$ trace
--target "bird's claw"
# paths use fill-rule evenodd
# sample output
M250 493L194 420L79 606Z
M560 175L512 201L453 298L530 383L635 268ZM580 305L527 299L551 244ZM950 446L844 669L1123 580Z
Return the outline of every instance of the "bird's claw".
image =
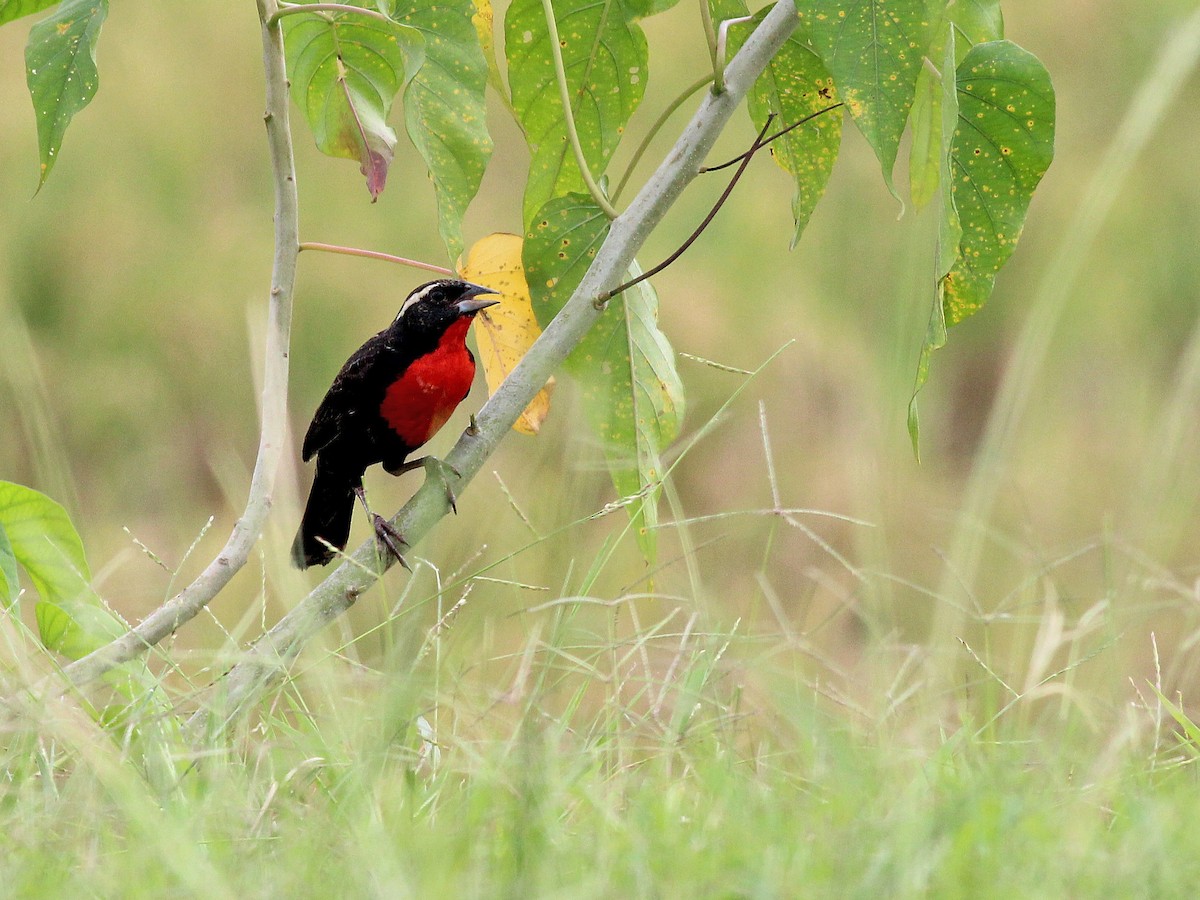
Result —
M447 502L451 510L457 515L456 497L445 475L445 470L449 471L457 478L461 479L461 473L451 464L432 456L428 456L423 459L423 464L428 474L436 470L436 476L441 480Z
M402 567L411 572L411 568L400 551L399 546L408 546L403 536L388 520L381 516L373 513L372 520L377 542L385 551L390 553Z

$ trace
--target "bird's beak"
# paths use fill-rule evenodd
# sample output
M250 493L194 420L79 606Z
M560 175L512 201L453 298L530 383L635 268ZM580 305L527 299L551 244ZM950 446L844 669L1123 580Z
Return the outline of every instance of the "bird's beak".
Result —
M480 300L475 298L483 294L489 294L494 295L500 293L495 290L481 285L468 283L470 288L464 293L464 298L455 305L460 315L467 315L476 313L483 309L498 304L500 300Z

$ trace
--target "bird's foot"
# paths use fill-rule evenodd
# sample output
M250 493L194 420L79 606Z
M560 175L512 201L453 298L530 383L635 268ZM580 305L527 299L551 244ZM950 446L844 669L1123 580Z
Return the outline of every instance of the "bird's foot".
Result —
M441 480L447 502L451 510L457 515L456 497L446 474L451 473L457 480L462 478L461 473L452 465L442 460L432 456L425 456L422 461L428 477L435 477Z
M411 572L411 568L400 551L400 546L408 546L402 534L386 519L372 512L371 517L378 545L385 551L391 554L401 566Z
M397 476L421 467L425 469L427 478L432 476L437 478L442 482L447 502L453 512L457 515L456 497L451 487L447 475L447 471L456 478L461 479L461 473L452 465L431 455L427 455L403 463L392 468L385 467L385 471Z
M384 552L392 555L400 565L411 572L411 568L407 563L399 548L408 545L402 534L388 520L372 511L366 499L365 490L361 484L354 486L354 492L360 501L374 530L378 547Z

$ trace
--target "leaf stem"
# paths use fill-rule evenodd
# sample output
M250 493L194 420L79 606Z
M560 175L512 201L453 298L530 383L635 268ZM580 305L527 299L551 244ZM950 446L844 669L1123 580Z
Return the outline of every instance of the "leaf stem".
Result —
M651 142L673 114L677 111L679 107L698 91L713 81L712 76L706 75L688 87L661 113L639 145L631 159L622 178L613 193L614 202L620 196L632 175L634 170L647 150Z
M617 219L618 213L595 181L591 173L580 142L573 115L569 86L567 82L562 54L559 34L552 6L552 0L541 0L547 25L549 40L568 138L583 179L592 198L610 219Z
M712 93L716 95L723 93L725 89L724 78L724 59L718 48L718 40L716 31L714 27L708 0L699 0L701 20L712 67Z
M714 72L715 76L714 93L724 89L723 83L728 33L729 28L733 25L752 21L754 17L748 15L722 21L716 32L714 58ZM703 7L708 10L707 0L704 0ZM708 27L711 27L711 19Z
M375 259L450 276L455 276L454 272L447 268L407 258L376 251L317 242L304 242L299 244L299 251L310 250Z
M741 155L741 164L718 199L699 225L678 249L657 265L633 278L608 291L601 292L594 302L601 305L611 298L662 271L679 258L695 241L709 225L728 198L748 166L754 154L765 145L764 138L775 117L775 113L769 113L766 122L747 152Z
M395 20L383 13L373 9L338 3L280 3L277 9L271 16L266 25L275 26L282 17L295 14L323 12L356 14L386 22L395 26Z

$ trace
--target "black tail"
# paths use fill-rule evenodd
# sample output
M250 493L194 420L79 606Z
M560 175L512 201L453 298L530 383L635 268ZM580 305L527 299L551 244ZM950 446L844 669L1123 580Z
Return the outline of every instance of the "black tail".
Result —
M354 491L362 477L322 465L318 456L315 475L300 526L292 548L292 560L298 568L304 569L310 566L326 564L336 555L325 543L344 550L349 537L355 498Z

